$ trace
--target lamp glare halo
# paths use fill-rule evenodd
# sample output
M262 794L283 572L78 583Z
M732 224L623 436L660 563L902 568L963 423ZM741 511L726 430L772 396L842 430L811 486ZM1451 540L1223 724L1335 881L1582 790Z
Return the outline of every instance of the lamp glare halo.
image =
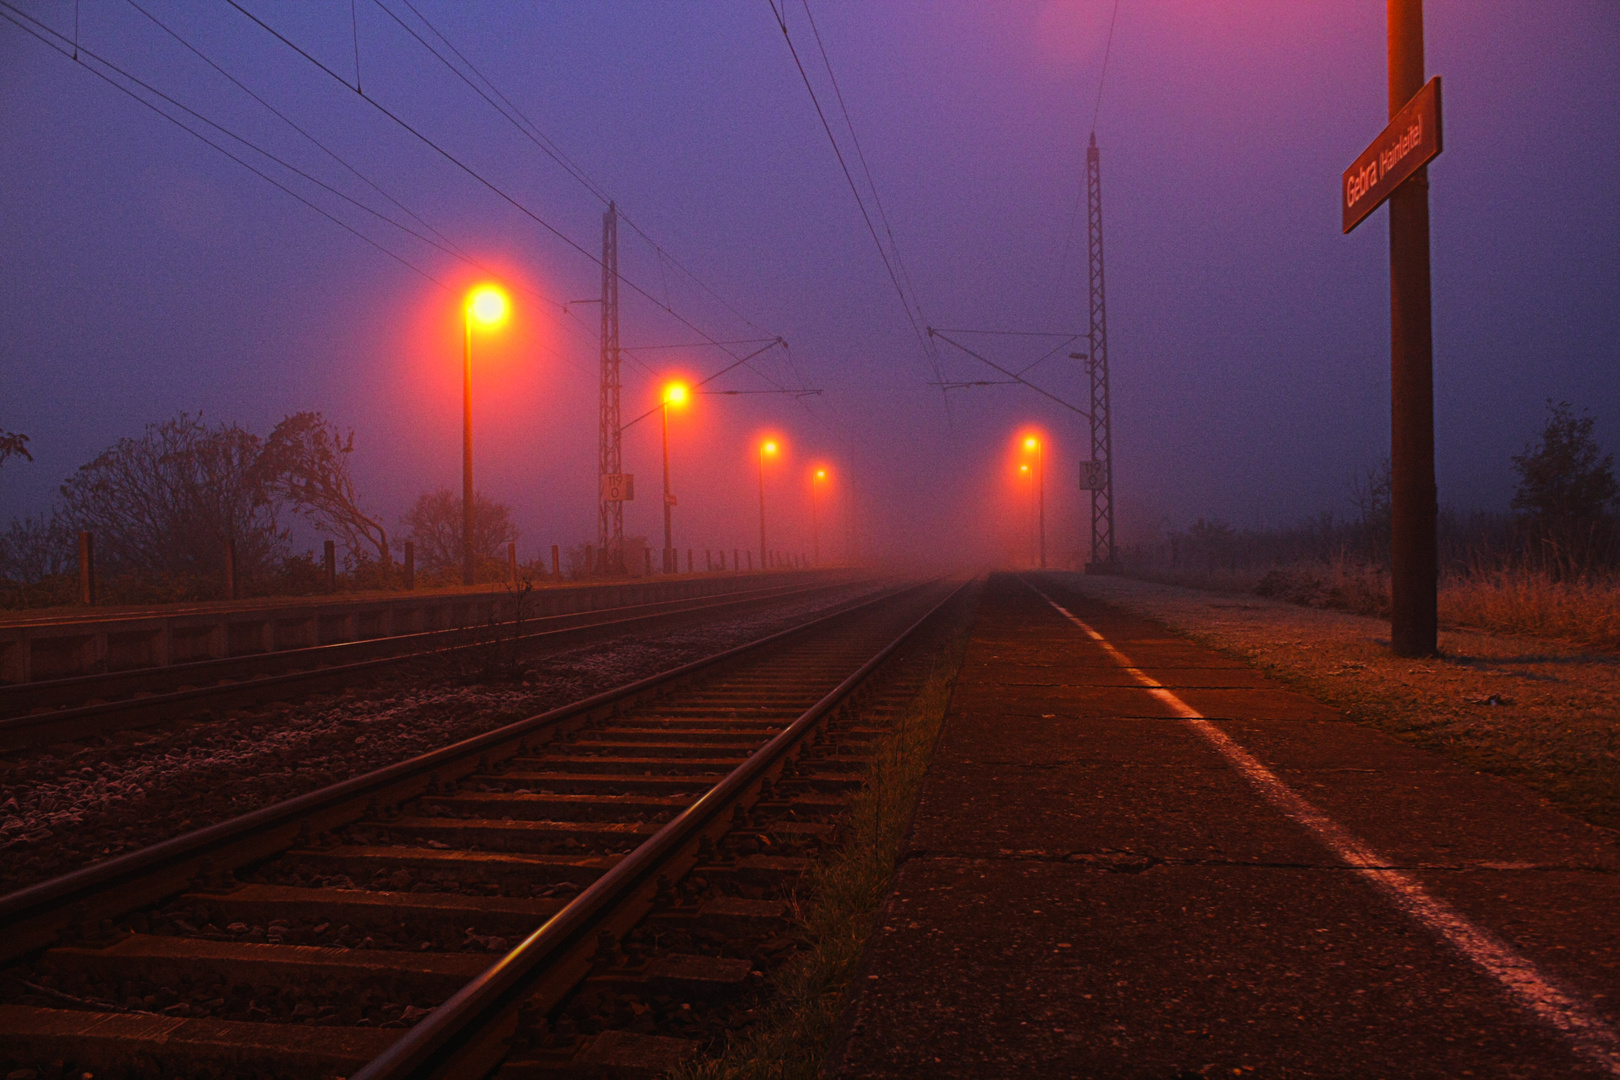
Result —
M484 287L474 291L469 300L469 309L474 319L483 324L492 325L503 321L506 316L508 305L506 297L497 289L490 287Z

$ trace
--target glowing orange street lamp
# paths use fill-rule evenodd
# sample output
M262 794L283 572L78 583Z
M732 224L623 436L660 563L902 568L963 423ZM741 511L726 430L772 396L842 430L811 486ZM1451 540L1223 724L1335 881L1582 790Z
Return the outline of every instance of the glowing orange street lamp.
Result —
M484 285L474 289L467 297L465 303L463 483L463 507L462 540L463 585L473 585L475 580L474 517L474 495L472 465L472 342L474 321L492 328L505 321L509 304L504 293L494 286Z
M665 388L661 404L663 423L663 455L664 527L663 571L667 574L676 572L678 557L672 543L672 509L676 504L676 497L671 493L670 484L668 430L668 413L671 405L679 407L686 405L690 395L689 387L680 382L670 382Z
M764 487L764 463L767 455L775 455L778 451L778 444L773 440L765 440L760 444L758 457L759 467L760 530L761 570L766 569L768 564L766 541Z
M819 566L819 527L817 485L826 481L828 474L826 468L818 468L813 471L811 486L813 549L813 565Z
M1027 436L1024 441L1024 448L1037 454L1036 470L1037 476L1033 481L1038 491L1038 547L1039 553L1038 564L1041 569L1046 568L1046 554L1044 532L1044 446L1041 440L1034 436Z

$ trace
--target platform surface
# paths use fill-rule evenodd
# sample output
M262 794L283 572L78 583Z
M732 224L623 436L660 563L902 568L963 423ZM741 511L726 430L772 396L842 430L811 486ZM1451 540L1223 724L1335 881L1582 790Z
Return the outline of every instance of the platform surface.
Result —
M1612 836L1559 813L1533 794L1343 720L1325 706L1280 687L1252 668L1176 637L1162 627L1084 598L1063 575L991 577L899 869L850 994L825 1075L844 1078L907 1077L1576 1077L1620 1076L1620 866ZM1428 917L1346 862L1340 849L1284 811L1234 759L1127 670L1053 602L1093 629L1339 830L1431 901ZM1480 958L1484 941L1544 981L1515 994ZM1457 944L1458 925L1479 932L1472 954ZM1451 938L1433 923L1433 911L1455 915Z

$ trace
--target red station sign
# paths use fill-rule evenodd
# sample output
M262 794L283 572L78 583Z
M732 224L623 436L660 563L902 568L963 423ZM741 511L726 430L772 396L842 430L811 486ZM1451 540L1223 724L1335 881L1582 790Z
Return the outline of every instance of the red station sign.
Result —
M1442 151L1441 102L1441 79L1436 75L1403 107L1386 128L1343 174L1342 187L1343 232L1348 233L1385 201L1399 185Z

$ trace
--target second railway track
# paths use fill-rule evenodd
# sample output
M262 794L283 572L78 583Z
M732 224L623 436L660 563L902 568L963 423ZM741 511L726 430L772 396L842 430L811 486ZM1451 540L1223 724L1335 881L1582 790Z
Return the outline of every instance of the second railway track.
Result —
M0 753L37 747L159 723L201 710L236 707L355 683L429 656L447 656L497 648L520 649L528 654L577 646L633 631L667 627L696 619L714 618L858 586L862 580L854 577L830 582L741 590L733 593L509 621L166 666L0 686Z
M860 785L875 722L848 711L855 694L906 695L895 661L961 592L937 584L902 588L715 656L0 898L0 935L8 968L0 979L0 1050L6 1068L110 1080L165 1076L478 1076L646 1075L683 1054L680 1040L592 1023L578 1028L560 1006L580 985L644 1013L736 994L761 977L751 958L725 946L726 936L781 921L773 895L835 831L844 796ZM667 933L630 933L651 912Z

